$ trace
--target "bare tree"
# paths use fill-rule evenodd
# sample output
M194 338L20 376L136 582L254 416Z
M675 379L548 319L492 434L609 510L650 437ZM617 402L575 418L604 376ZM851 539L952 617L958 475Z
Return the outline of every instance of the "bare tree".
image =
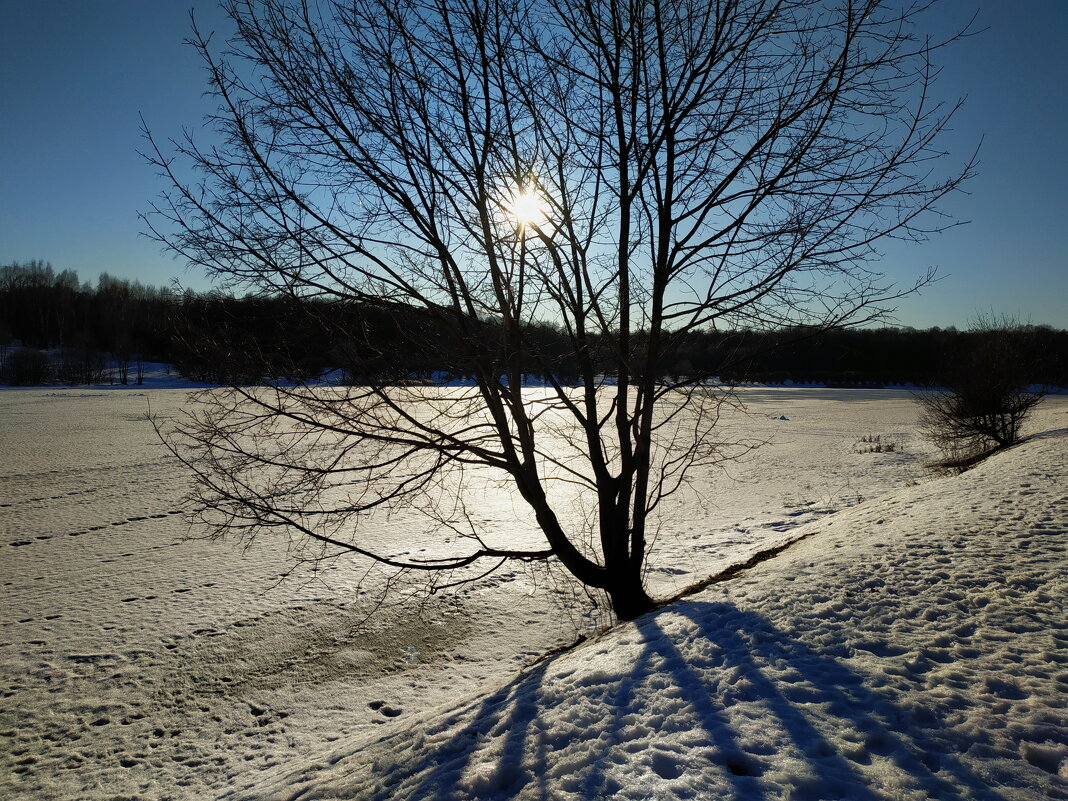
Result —
M334 3L230 0L238 35L219 53L196 32L220 111L212 120L223 142L204 149L189 136L164 146L150 138L150 158L174 186L148 217L152 233L190 263L245 289L323 299L397 315L397 351L427 353L440 370L473 378L471 388L442 390L382 370L359 388L280 387L208 393L171 442L197 473L206 516L216 532L248 533L279 526L325 548L358 553L399 569L478 576L509 560L557 560L581 582L607 592L617 616L630 619L653 606L642 580L657 515L691 470L730 455L713 436L722 398L698 374L667 381L657 367L689 331L712 327L828 327L876 319L904 292L866 266L884 237L919 239L949 223L931 212L971 168L936 177L937 139L953 110L929 99L934 44L915 32L923 6L862 0L349 0ZM426 509L457 551L425 558L383 553L359 522L375 507ZM541 541L500 539L466 514L472 491L502 480L521 498ZM345 331L352 361L391 362L380 341ZM546 324L561 330L566 353L544 345L534 333ZM523 389L527 372L545 377L542 390ZM200 171L201 181L183 179L189 161Z
M915 396L921 410L920 423L926 434L944 453L943 467L965 469L995 452L1018 442L1023 423L1046 394L1044 387L1035 383L1042 372L1033 329L1012 319L979 316L951 355L943 380L944 386Z

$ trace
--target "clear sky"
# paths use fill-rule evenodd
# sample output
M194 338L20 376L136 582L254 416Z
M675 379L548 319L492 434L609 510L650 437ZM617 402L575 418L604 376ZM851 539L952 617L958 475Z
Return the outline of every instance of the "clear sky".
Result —
M186 287L207 288L207 282L139 233L144 227L137 216L164 187L137 152L142 147L139 113L158 137L178 136L183 127L197 128L212 105L203 95L207 81L195 52L182 42L190 35L189 10L194 6L201 29L227 35L231 26L213 3L199 0L0 0L0 263L41 259L93 281L102 272L162 286L177 277ZM918 327L964 325L978 312L1016 315L1021 321L1068 327L1068 0L944 0L930 20L940 30L963 24L978 10L977 27L988 29L945 52L937 94L948 99L967 96L946 143L956 162L963 162L981 141L979 174L946 207L955 217L971 222L922 244L890 246L878 267L903 283L933 264L943 279L920 296L902 300L897 322Z

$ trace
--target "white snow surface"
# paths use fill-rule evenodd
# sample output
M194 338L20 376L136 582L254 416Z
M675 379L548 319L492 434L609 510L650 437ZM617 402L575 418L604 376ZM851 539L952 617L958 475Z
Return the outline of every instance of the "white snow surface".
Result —
M750 412L723 423L770 443L730 470L701 476L662 530L648 579L655 594L665 596L773 545L794 544L739 575L539 662L539 656L593 630L598 621L562 587L518 570L418 606L385 607L364 622L385 578L348 559L294 569L284 543L262 538L245 551L233 543L191 539L180 512L188 478L160 446L144 418L148 402L165 419L181 410L184 391L132 388L104 392L23 389L0 395L0 799L595 799L1068 799L1068 628L1065 617L1068 513L1068 398L1049 398L1034 417L1030 439L957 478L930 478L921 467L933 454L916 433L916 408L902 392L810 389L743 390ZM485 498L487 524L508 526L510 500ZM876 435L894 451L866 452L859 439Z

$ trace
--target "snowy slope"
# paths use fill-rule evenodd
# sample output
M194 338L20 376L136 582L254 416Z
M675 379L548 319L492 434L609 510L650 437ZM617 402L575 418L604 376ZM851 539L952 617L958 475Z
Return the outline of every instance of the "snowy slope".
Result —
M1068 627L1066 623L1068 487L1068 427L1039 435L962 476L907 488L797 530L806 539L751 570L531 669L509 685L402 724L358 750L340 746L330 756L280 768L251 788L224 797L246 799L720 799L1068 799Z
M769 442L743 462L696 478L694 492L679 497L651 558L650 585L662 597L767 547L811 531L820 532L740 578L505 684L534 659L595 625L563 587L517 569L418 608L382 609L365 625L383 578L350 559L294 570L283 541L265 537L245 552L234 543L190 539L180 511L188 477L162 448L144 418L149 405L164 420L180 413L187 395L181 390L127 387L108 391L13 389L0 392L0 796L10 801L149 801L332 794L348 797L481 797L610 797L616 782L623 797L830 798L833 775L851 799L881 797L855 777L904 775L893 749L945 742L965 753L957 760L982 777L1009 750L1007 775L1039 782L1031 798L1058 797L1052 774L1064 764L1063 698L1068 658L1063 640L1064 554L1051 551L1066 528L1063 437L1049 433L959 479L928 481L921 466L932 454L915 430L916 409L906 392L751 388L743 393L750 412L723 419L724 430ZM1068 427L1068 398L1051 398L1037 411L1032 430L1052 431ZM489 526L509 532L517 526L509 499L485 496L480 508ZM921 703L939 716L940 727L881 723ZM413 548L411 530L404 520L380 522L380 533ZM857 441L871 434L896 443L894 452L868 453ZM1023 630L984 629L995 612ZM897 687L932 686L905 698ZM934 781L919 773L919 798ZM807 769L818 788L797 780Z

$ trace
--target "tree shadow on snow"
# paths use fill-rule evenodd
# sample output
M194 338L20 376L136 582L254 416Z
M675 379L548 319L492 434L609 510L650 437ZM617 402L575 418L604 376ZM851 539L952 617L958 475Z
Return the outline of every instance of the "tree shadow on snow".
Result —
M876 792L862 766L878 758L880 775L907 776L911 791L947 801L1004 801L951 752L953 739L941 736L937 715L923 708L902 708L886 694L865 686L862 675L775 628L766 618L726 604L688 601L636 621L643 644L641 655L619 681L610 673L599 692L576 673L577 692L588 692L596 709L578 708L571 722L552 715L560 679L544 686L545 676L559 656L488 697L445 744L432 747L416 766L405 760L381 777L380 797L508 799L522 792L525 799L552 799L563 767L567 792L588 799L609 798L627 787L628 779L615 777L613 768L628 761L646 765L643 794L652 797L695 797L685 780L687 773L717 773L730 788L724 798L759 801L775 790L760 778L787 754L798 761L794 774L806 774L788 789L792 801L884 799L891 788ZM661 624L679 616L687 618L681 632L666 633ZM575 740L591 727L599 733L597 739ZM652 721L654 732L640 729ZM677 643L688 642L685 655ZM744 716L755 709L756 720Z

